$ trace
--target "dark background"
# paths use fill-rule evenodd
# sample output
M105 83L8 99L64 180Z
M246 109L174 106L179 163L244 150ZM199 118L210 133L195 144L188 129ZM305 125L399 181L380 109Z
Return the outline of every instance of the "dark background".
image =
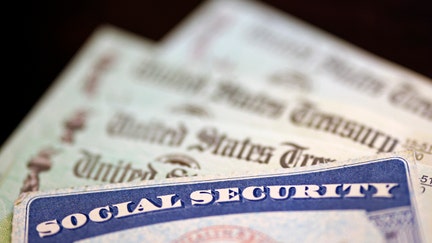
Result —
M11 17L3 21L6 31L2 39L10 41L4 46L9 55L3 56L7 63L2 85L1 105L3 114L0 131L0 145L6 139L63 69L97 26L108 23L156 41L161 39L198 5L203 1L198 0L168 1L159 0L143 1L86 0L64 1L45 0L47 1L30 1L14 8L3 7L3 14L10 12ZM350 42L377 55L390 60L431 78L432 78L431 58L432 50L432 12L431 1L397 0L370 1L364 0L295 0L287 1L267 0L262 1Z

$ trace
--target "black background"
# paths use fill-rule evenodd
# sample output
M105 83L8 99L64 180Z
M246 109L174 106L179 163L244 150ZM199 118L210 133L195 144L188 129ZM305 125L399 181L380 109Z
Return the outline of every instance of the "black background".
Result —
M116 1L110 0L98 0L48 1L31 1L13 8L3 7L3 14L12 14L3 21L5 28L3 39L9 41L5 46L7 55L3 58L7 63L2 85L1 105L3 114L0 125L0 144L6 139L59 74L97 26L107 23L156 41L160 40L197 6L204 1L196 0L171 1L153 0L149 1L129 0ZM261 1L288 13L375 54L432 78L431 58L432 50L432 9L430 1L410 1L390 0L376 1L356 0L352 1L340 0L297 0L285 1L268 0Z

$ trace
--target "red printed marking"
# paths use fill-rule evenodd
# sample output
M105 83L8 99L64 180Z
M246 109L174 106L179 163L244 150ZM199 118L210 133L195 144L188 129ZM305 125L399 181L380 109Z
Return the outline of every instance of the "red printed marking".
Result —
M92 96L96 91L97 87L99 83L100 77L112 64L114 60L114 55L110 54L107 54L102 56L97 60L88 76L85 81L84 87L84 91L87 95Z
M276 241L270 237L262 233L252 229L245 227L240 226L224 225L217 225L203 228L187 233L183 235L176 240L175 243L187 243L210 242L236 242L247 243L264 242L271 243Z
M217 36L221 35L222 31L232 22L230 18L228 16L224 15L218 15L220 16L216 16L216 17L213 21L202 33L198 35L193 46L192 57L194 60L198 60L202 59L211 44L212 40Z

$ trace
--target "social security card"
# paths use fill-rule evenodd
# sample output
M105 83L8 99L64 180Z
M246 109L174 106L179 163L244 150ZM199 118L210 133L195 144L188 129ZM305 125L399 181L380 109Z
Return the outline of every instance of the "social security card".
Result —
M330 241L362 242L366 241L381 242L421 242L423 238L421 231L419 215L416 203L416 178L412 178L415 168L408 160L397 155L345 163L337 163L297 170L293 172L281 171L263 175L233 175L228 178L206 178L200 177L148 182L144 184L124 184L64 190L45 193L31 193L16 203L13 221L13 233L12 238L14 242L115 242L120 240L130 242L193 242L224 241L271 242L326 242Z

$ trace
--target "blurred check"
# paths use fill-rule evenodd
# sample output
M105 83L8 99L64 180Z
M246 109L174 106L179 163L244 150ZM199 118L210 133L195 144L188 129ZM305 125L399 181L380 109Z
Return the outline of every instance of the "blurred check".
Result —
M247 82L253 86L260 82L284 90L289 94L296 90L336 100L341 103L349 103L370 109L381 114L395 118L402 123L416 124L416 126L430 129L432 122L431 80L377 57L295 18L256 1L228 0L208 0L178 27L166 37L161 48L161 54L171 60L183 63L187 60L202 70L215 70L251 78L256 82Z

